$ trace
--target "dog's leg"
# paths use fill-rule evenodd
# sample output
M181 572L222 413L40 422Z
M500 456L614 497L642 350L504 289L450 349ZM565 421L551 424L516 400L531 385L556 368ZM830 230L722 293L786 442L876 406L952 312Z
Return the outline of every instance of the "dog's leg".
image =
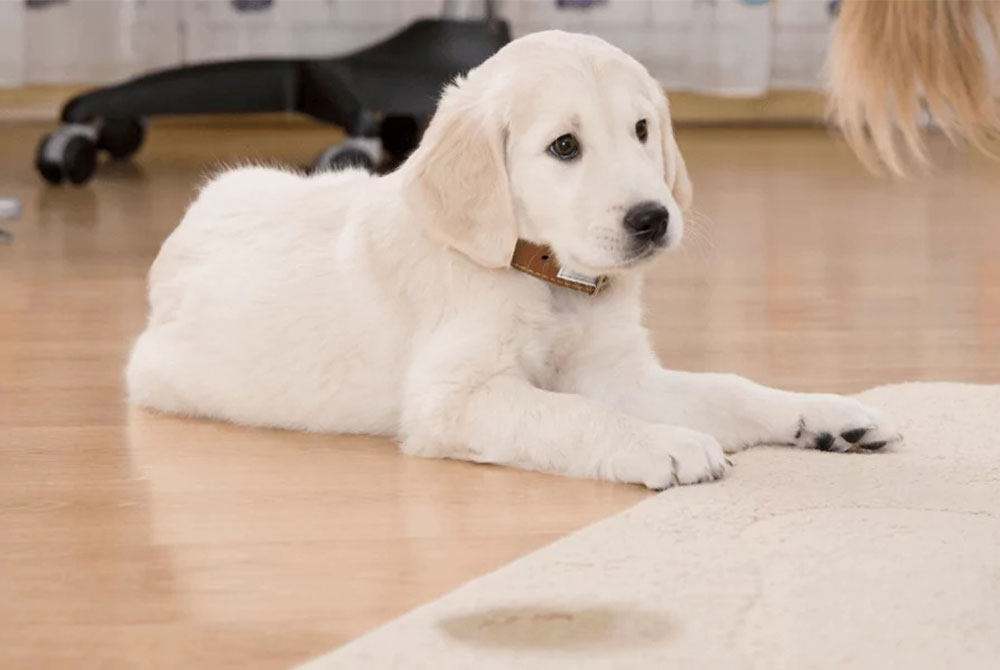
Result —
M557 388L582 394L645 420L681 426L711 434L728 453L759 444L785 445L829 451L877 450L902 439L880 412L851 398L831 394L797 393L770 388L733 374L679 372L663 369L649 344L645 329L619 326L615 328L595 329L586 343L564 366Z
M647 422L578 395L540 390L521 378L501 375L471 387L453 382L422 384L420 392L408 396L402 424L403 451L416 455L453 458L500 464L573 476L642 484L653 489L664 489L675 483L693 483L718 478L723 474L726 463L719 443L708 434L685 428Z
M763 386L736 375L669 371L645 363L626 371L621 366L598 379L592 377L587 385L594 391L588 394L648 420L683 426L712 434L728 453L759 444L780 444L831 451L877 450L902 439L879 412L851 398L829 394L788 392Z

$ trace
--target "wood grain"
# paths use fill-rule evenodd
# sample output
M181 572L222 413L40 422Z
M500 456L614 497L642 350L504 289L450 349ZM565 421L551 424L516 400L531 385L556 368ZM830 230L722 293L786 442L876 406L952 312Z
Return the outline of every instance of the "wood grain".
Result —
M147 146L134 165L106 165L90 187L55 189L42 186L30 167L35 143L45 126L27 123L0 123L0 193L24 199L25 217L6 226L16 237L0 252L0 668L158 668L201 667L284 668L337 645L490 569L648 496L638 488L401 456L388 440L245 429L127 410L120 373L130 343L145 319L144 274L160 243L178 220L197 183L215 164L255 159L307 164L337 133L310 123L243 120L233 124L154 123ZM701 208L685 250L661 262L648 280L649 322L664 362L677 368L728 370L797 389L849 391L911 378L1000 382L1000 172L996 166L939 150L940 173L899 184L864 175L844 148L822 132L802 130L699 130L680 133Z

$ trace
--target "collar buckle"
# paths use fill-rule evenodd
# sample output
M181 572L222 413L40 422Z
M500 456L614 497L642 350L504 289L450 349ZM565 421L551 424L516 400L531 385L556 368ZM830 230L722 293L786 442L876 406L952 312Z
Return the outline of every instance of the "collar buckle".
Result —
M551 249L546 245L536 244L522 239L518 239L511 261L511 267L531 275L546 282L592 295L599 293L609 283L610 278L605 275L594 277L575 272L561 267Z

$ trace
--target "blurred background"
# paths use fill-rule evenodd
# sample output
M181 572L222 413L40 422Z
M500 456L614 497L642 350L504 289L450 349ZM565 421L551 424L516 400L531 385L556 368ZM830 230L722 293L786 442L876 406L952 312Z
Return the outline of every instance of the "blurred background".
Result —
M130 411L124 399L121 368L146 318L146 272L205 177L229 166L258 161L311 172L356 163L374 170L392 170L416 144L442 84L512 38L548 27L596 33L640 59L666 87L696 195L683 248L653 266L644 289L651 340L668 368L729 371L795 390L847 392L909 379L1000 383L1000 166L931 136L932 170L902 179L871 176L825 120L825 61L839 4L826 0L247 0L0 0L0 539L0 667L287 667L342 643L478 575L647 496L642 490L503 469L402 457L389 439L252 430Z
M9 87L42 84L93 84L113 81L154 69L213 60L268 56L337 56L382 40L418 18L441 17L472 19L483 17L485 2L478 0L5 0L0 5L0 86ZM670 89L727 95L758 96L772 89L822 89L821 68L837 4L830 0L797 0L775 3L758 0L495 0L494 12L509 23L513 36L551 28L594 33L623 48L646 65Z
M17 88L51 85L83 86L111 82L155 69L222 59L261 57L328 57L346 54L382 40L418 18L480 19L487 9L483 0L4 0L0 1L0 87ZM796 0L774 3L756 0L494 0L492 11L508 23L513 36L550 28L587 32L602 36L637 57L670 90L726 96L759 97L773 91L821 91L824 83L823 64L837 7L837 0ZM813 101L787 110L776 107L771 113L816 119L823 106ZM682 117L720 119L745 106L680 111Z

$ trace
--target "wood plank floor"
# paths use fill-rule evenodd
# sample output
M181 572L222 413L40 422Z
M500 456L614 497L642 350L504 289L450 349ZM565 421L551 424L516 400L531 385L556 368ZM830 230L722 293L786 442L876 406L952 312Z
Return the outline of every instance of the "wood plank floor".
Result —
M307 164L337 133L305 122L241 121L230 124L157 124L135 165L108 166L88 188L44 188L30 167L41 124L0 123L0 194L23 198L25 217L3 225L15 235L12 245L0 246L0 668L283 668L322 652L509 560L647 497L641 489L485 467L402 457L387 440L260 431L130 412L123 401L121 370L130 342L143 326L145 268L191 198L192 189L212 165L246 158ZM649 318L656 346L669 366L700 370L727 370L796 389L850 391L885 382L925 379L1000 382L1000 167L938 148L939 173L903 183L876 180L864 174L842 146L822 132L809 130L686 130L679 136L695 181L700 215L684 251L661 261L648 280Z

